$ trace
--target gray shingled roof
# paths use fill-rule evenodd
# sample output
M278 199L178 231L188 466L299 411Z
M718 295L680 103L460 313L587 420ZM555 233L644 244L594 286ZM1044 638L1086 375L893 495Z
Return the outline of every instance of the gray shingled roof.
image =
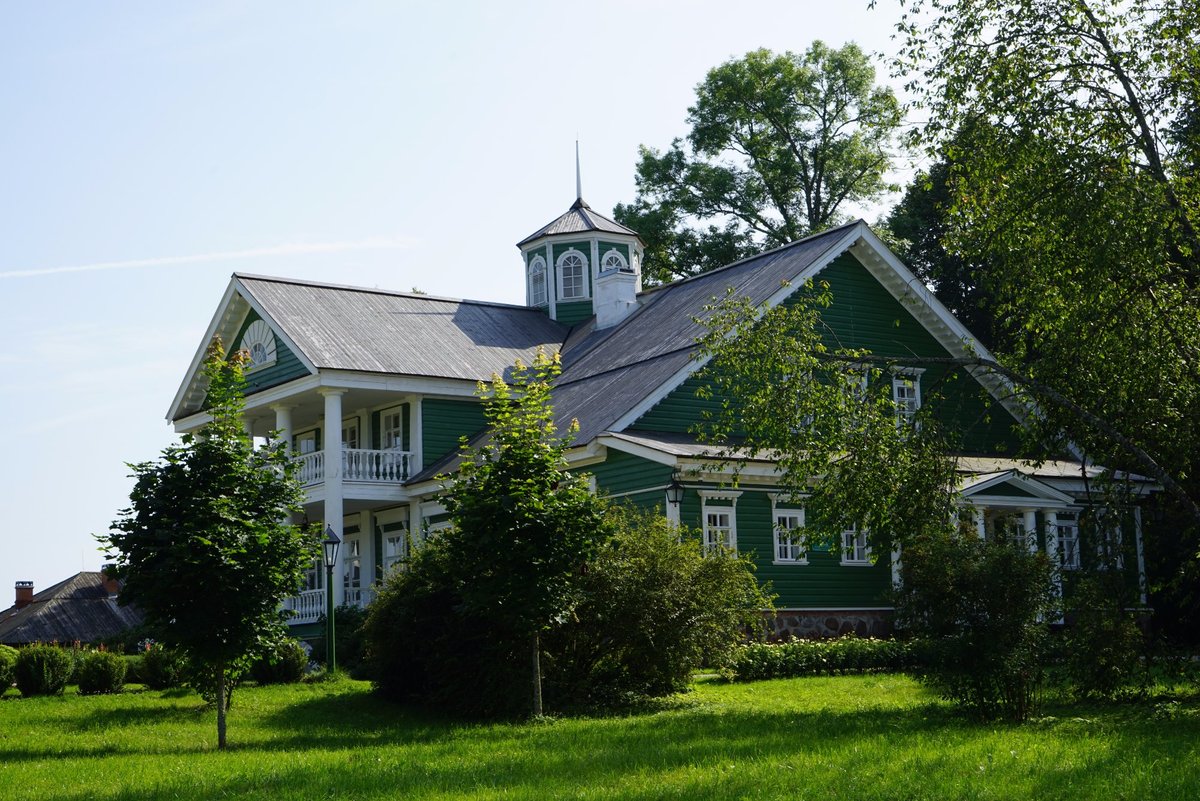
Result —
M546 236L562 234L571 234L598 231L614 233L638 237L637 232L609 218L594 211L582 198L578 198L568 211L544 227L517 243L517 247L521 247L530 242Z
M242 286L317 368L478 380L488 380L494 372L503 374L519 358L528 363L539 346L553 352L561 346L569 329L532 308L255 276L237 275Z
M142 623L142 614L133 607L118 605L105 589L103 575L99 572L81 572L34 595L31 604L19 610L15 606L0 612L0 643L13 645L37 642L53 642L68 643L76 641L92 643L118 635Z
M705 331L695 319L712 299L722 297L728 287L757 305L767 300L786 282L793 282L823 257L856 225L856 221L746 260L642 293L640 308L618 326L572 341L563 355L564 369L555 386L554 401L560 426L576 418L580 424L578 440L581 444L612 428L617 421L672 376L684 368L693 357L697 338Z

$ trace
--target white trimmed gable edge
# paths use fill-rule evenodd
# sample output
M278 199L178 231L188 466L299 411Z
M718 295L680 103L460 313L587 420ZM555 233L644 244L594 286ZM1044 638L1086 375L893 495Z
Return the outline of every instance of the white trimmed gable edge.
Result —
M311 375L318 371L309 358L274 319L267 313L235 274L226 289L167 413L166 420L171 424L179 417L186 401L196 393L203 394L202 381L200 370L205 355L214 336L220 336L227 349L233 346L232 340L251 310L255 311L292 352ZM239 302L247 305L244 311L232 313Z

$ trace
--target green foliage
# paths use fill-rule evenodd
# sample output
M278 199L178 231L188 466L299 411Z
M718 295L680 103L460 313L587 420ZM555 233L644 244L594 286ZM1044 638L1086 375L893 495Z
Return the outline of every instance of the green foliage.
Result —
M875 71L866 55L853 42L834 50L818 40L803 54L757 50L712 69L697 89L696 103L689 108L687 147L678 138L665 153L642 146L636 176L638 196L632 204L615 208L615 218L638 231L648 241L643 266L648 281L655 283L717 267L755 251L784 244L836 224L845 204L873 200L889 188L884 177L890 165L889 143L900 121L899 106L890 89L874 86Z
M35 644L19 649L14 671L14 679L22 696L59 695L72 677L74 662L73 654L66 649L51 645Z
M226 359L219 341L213 340L202 369L208 382L207 411L213 419L198 435L185 434L181 445L165 448L161 460L131 465L135 482L129 505L102 539L123 583L120 602L137 604L155 638L185 654L194 667L193 678L214 683L201 689L213 697L228 696L236 667L261 648L280 623L280 602L295 591L318 546L312 534L286 521L291 513L300 511L303 494L295 475L296 467L280 441L256 449L243 428L243 352ZM218 716L218 740L224 746L224 709Z
M371 608L367 628L377 683L383 693L471 715L514 714L528 706L529 687L540 687L540 673L533 669L540 634L574 604L581 569L607 535L603 503L589 491L585 477L566 471L565 451L570 439L558 436L549 399L550 383L559 370L557 359L539 353L530 367L517 363L510 386L498 377L480 389L489 430L489 441L476 450L465 449L457 476L447 480L444 501L454 527L440 534L399 574L388 580Z
M1074 691L1082 698L1111 698L1143 689L1148 681L1147 667L1141 659L1145 651L1143 635L1129 606L1129 593L1126 575L1116 570L1100 570L1080 577L1074 584L1069 597L1068 612L1069 625L1066 635L1065 667Z
M0 645L0 696L13 684L15 671L15 665L18 657L18 653L17 649L4 645Z
M293 683L302 680L309 660L308 652L298 639L288 637L283 637L269 648L251 665L249 673L252 679L261 685L270 684Z
M571 614L546 635L548 697L559 707L585 704L600 705L679 692L687 688L692 672L704 665L721 663L733 647L762 625L762 612L771 610L771 597L757 583L750 558L723 551L706 555L701 552L699 532L679 530L660 515L627 508L609 510L614 534L589 563L580 581L578 601Z
M737 647L722 666L722 676L731 681L747 681L828 674L883 672L897 672L913 667L912 647L908 642L846 636L834 639L795 640L782 643L755 643Z
M134 654L124 654L123 658L126 668L125 679L126 683L133 684L145 684L143 668L144 662L144 653L136 653Z
M162 690L182 686L187 663L186 658L177 652L160 644L154 644L142 655L141 681L151 689Z
M119 693L123 688L126 680L127 668L126 660L120 655L107 651L96 651L85 652L81 657L73 679L79 686L79 693L87 695Z
M983 718L1002 717L1021 721L1031 716L1044 675L1047 646L1048 619L1055 600L1052 568L1044 554L1031 552L1021 538L980 540L972 531L924 535L909 542L904 551L901 587L896 590L896 621L899 628L916 638L921 678L971 714Z
M707 309L706 331L700 342L700 356L712 359L700 373L702 396L722 399L718 408L706 416L695 432L702 440L717 447L719 456L739 464L758 456L778 463L781 491L794 497L805 496L806 534L812 542L841 548L841 533L849 524L866 528L875 553L885 554L908 538L941 528L955 508L955 466L935 415L939 399L934 387L923 388L922 407L911 421L899 422L891 391L891 360L876 358L866 351L837 348L827 340L821 313L833 300L826 287L809 286L799 289L788 302L768 309L755 307L743 298L730 294Z
M367 610L361 607L345 604L335 608L335 624L336 652L338 668L357 678L367 678L365 664L365 625L368 615ZM312 641L312 656L323 664L326 652L326 638L324 634Z

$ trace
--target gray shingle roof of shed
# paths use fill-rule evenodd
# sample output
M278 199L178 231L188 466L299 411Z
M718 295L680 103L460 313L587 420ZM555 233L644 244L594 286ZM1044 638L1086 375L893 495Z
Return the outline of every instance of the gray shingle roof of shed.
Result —
M592 210L586 202L579 197L567 212L534 233L517 243L519 247L545 236L600 231L639 237L637 232L611 219Z
M786 282L793 282L844 238L857 221L746 260L642 293L640 308L618 326L573 340L563 354L564 369L555 385L554 400L560 426L578 418L580 425L578 441L583 443L611 428L617 421L692 360L697 340L705 328L695 320L708 302L725 294L727 286L756 305L768 300Z
M15 606L0 612L0 643L16 644L38 642L56 642L68 643L76 641L92 643L118 635L142 622L142 614L133 607L118 605L105 589L103 575L99 572L81 572L34 595L31 604L17 611Z
M529 363L539 346L553 352L561 346L569 329L533 308L256 276L238 275L242 287L287 334L308 360L318 368L476 380L488 380L494 372L503 374L519 358Z

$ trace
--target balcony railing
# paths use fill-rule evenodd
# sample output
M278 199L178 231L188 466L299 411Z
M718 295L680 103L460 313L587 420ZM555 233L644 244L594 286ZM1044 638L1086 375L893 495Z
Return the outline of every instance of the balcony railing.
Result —
M342 478L346 481L393 483L405 481L412 473L412 454L408 451L368 449L342 449ZM294 457L300 463L299 476L302 485L309 486L325 482L325 451L316 451Z
M287 622L292 625L316 622L322 619L326 612L327 596L325 589L304 590L297 595L284 600L283 609L290 613ZM357 588L345 587L343 604L365 608L374 598L374 589L367 587Z

